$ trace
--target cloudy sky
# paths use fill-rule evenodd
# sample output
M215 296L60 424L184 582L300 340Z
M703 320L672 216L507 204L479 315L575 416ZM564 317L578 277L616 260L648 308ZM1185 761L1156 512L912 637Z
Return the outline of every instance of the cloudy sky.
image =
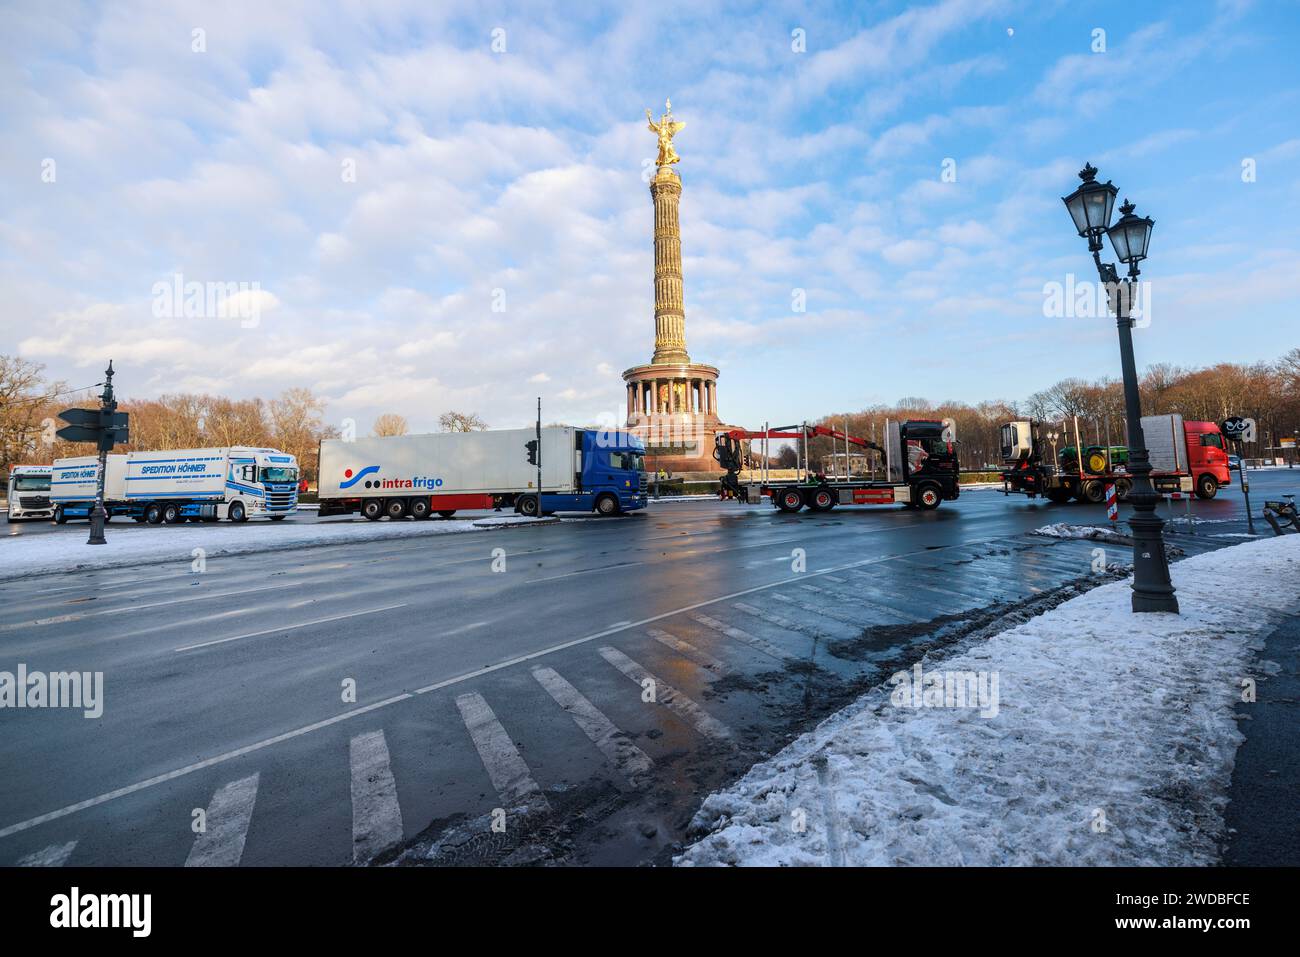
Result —
M645 175L656 143L643 118L670 96L678 119L688 343L693 359L719 365L721 413L732 424L792 420L915 396L942 399L1020 398L1063 377L1118 374L1112 321L1044 315L1045 285L1094 276L1060 201L1087 159L1158 222L1144 276L1152 281L1150 326L1138 334L1139 365L1270 358L1294 347L1300 291L1300 10L1294 2L1075 2L637 3L256 2L76 4L34 0L0 5L0 351L30 357L75 386L94 381L110 355L128 397L197 390L243 398L305 385L328 397L332 420L398 411L420 430L449 408L477 412L497 427L527 423L540 393L548 420L587 422L622 414L622 369L648 360L653 336L651 209ZM239 303L257 318L188 314L158 292L179 275L184 283L247 284Z

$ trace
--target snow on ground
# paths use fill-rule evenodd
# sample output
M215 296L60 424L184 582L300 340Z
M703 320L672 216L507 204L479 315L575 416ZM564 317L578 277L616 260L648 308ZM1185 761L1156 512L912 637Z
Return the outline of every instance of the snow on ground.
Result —
M296 524L292 520L275 523L253 519L244 524L216 523L122 528L121 519L106 526L106 546L88 546L89 523L78 523L78 528L60 533L0 538L0 580L84 569L150 564L172 560L191 562L194 548L203 548L205 557L343 544L351 542L409 538L498 528L520 524L553 523L555 519L503 515L466 519L389 522Z
M1031 534L1064 539L1088 539L1123 544L1132 544L1132 539L1118 527L1110 527L1075 525L1061 522L1052 524L1035 529Z
M1207 865L1215 862L1235 753L1242 738L1233 719L1244 677L1259 676L1255 655L1280 613L1296 607L1300 535L1248 543L1186 559L1172 567L1182 614L1130 614L1128 581L1102 585L1006 632L949 651L949 659L922 661L924 672L985 671L988 708L914 707L899 674L749 772L734 786L707 798L691 827L707 833L675 860L682 865Z

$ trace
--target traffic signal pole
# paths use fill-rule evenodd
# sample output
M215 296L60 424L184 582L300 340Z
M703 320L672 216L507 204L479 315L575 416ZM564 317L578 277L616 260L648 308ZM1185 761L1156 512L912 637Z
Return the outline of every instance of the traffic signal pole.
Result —
M111 359L106 374L104 391L101 395L100 424L101 431L98 441L98 471L95 502L90 518L90 535L87 543L93 545L106 545L105 530L107 516L104 501L107 460L108 451L114 443L114 434L112 430L113 416L117 406L112 385L113 370Z

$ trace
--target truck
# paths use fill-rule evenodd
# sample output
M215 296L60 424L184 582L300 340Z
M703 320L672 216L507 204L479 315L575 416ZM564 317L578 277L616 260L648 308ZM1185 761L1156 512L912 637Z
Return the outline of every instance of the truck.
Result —
M50 500L51 466L28 465L11 467L7 482L7 523L52 516L53 506Z
M909 508L931 510L959 497L960 471L952 423L933 420L886 421L884 432L884 445L821 425L784 426L754 431L733 429L715 437L714 457L726 470L720 481L722 496L755 505L767 497L775 508L794 514L806 506L810 512L827 512L838 505L901 504ZM821 435L845 444L846 456L849 444L878 453L884 460L884 480L831 476L808 469L808 439ZM798 439L801 465L795 478L774 478L768 466L767 444L770 439ZM742 441L763 439L764 447L758 480L741 481L739 475L743 467Z
M1047 435L1053 428L1034 420L1016 420L1000 426L1000 444L1004 467L1001 473L1004 494L1020 493L1058 503L1074 500L1096 504L1106 501L1107 486L1114 484L1118 500L1125 500L1132 488L1132 478L1128 471L1128 451L1126 447L1086 446L1081 441L1077 416L1061 425L1058 432L1070 444L1054 462ZM1202 499L1213 499L1221 487L1232 485L1225 442L1216 422L1186 421L1179 414L1144 416L1141 420L1152 469L1150 479L1156 491L1163 494L1193 494ZM1084 448L1083 456L1066 452Z
M124 516L141 523L158 524L228 520L239 524L255 516L280 521L297 510L298 468L295 456L276 449L236 446L162 451L140 451L106 455L104 502L108 518ZM98 456L81 456L54 460L51 482L55 521L61 524L72 518L89 518L94 503L99 472Z
M331 439L320 442L318 491L321 516L361 513L368 520L430 519L434 514L447 518L462 510L499 510L507 507L526 517L562 511L593 511L606 517L643 508L648 503L643 441L633 433L552 425L544 428L420 434L347 440Z

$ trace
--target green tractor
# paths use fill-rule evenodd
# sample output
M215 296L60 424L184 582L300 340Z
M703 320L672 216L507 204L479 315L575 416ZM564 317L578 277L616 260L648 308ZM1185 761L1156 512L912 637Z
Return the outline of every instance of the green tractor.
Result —
M1128 462L1128 448L1123 446L1110 446L1090 445L1083 450L1082 471L1089 474L1101 475L1118 466L1126 466ZM1078 472L1080 467L1077 449L1072 446L1061 449L1058 455L1058 464L1063 471Z

